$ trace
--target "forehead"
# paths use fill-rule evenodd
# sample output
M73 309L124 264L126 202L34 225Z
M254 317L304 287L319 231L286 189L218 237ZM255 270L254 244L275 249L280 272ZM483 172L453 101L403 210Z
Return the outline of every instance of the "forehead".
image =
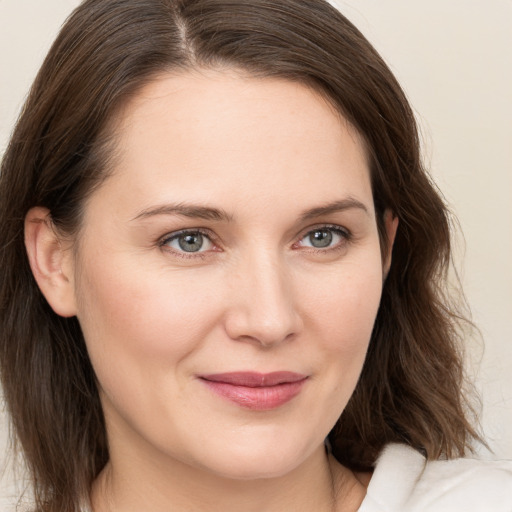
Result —
M241 198L257 207L261 207L261 195L269 202L292 194L296 202L323 202L340 199L340 195L361 195L365 200L372 197L365 149L359 133L322 96L306 84L273 78L255 78L233 70L202 70L160 76L144 87L124 108L116 122L118 148L112 179L118 186L138 191L137 201L209 201Z

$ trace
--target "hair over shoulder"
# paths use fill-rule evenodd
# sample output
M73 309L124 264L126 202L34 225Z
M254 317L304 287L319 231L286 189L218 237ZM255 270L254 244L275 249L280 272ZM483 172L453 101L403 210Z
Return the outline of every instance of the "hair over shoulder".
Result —
M380 307L360 380L351 400L328 437L334 454L343 465L359 470L370 469L385 443L404 442L432 458L461 456L478 436L467 416L470 409L462 393L464 378L461 354L461 317L445 291L450 258L450 216L443 200L422 164L416 122L404 93L386 64L362 34L337 10L322 0L86 0L69 16L37 76L2 161L0 183L0 367L3 390L15 434L32 475L38 511L76 511L109 457L104 421L95 378L78 320L55 315L39 290L29 267L23 236L25 214L32 206L48 207L55 227L71 236L79 235L84 201L107 176L115 145L115 113L145 84L163 72L218 67L240 69L256 77L276 77L306 83L320 93L360 132L367 150L382 250L386 247L384 212L389 209L399 220L391 268L385 282Z

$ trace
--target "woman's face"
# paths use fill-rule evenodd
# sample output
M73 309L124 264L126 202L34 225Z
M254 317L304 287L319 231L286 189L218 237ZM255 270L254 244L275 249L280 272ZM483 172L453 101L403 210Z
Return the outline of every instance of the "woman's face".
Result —
M277 477L297 467L318 449L346 405L360 374L381 296L383 269L367 161L359 135L317 94L306 86L281 80L248 78L234 72L207 71L163 76L146 86L123 111L118 128L119 144L112 175L88 200L74 271L77 314L98 379L113 461L119 456L180 464L234 478Z

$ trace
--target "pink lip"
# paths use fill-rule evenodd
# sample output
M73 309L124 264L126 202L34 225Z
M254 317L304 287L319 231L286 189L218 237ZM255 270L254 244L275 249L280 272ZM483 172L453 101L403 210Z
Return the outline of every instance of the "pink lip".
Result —
M211 391L245 408L255 410L270 410L278 407L286 403L299 394L308 376L292 372L282 371L264 374L252 372L237 372L207 375L200 376L200 380L206 384Z

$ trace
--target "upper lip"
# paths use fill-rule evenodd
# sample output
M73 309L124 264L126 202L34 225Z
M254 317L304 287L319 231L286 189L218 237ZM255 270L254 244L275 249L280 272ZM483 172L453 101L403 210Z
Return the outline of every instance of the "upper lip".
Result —
M288 371L277 371L269 373L247 372L234 372L205 375L200 376L202 379L213 382L217 382L240 386L251 387L266 387L275 386L280 384L297 382L306 379L307 375L297 373Z

